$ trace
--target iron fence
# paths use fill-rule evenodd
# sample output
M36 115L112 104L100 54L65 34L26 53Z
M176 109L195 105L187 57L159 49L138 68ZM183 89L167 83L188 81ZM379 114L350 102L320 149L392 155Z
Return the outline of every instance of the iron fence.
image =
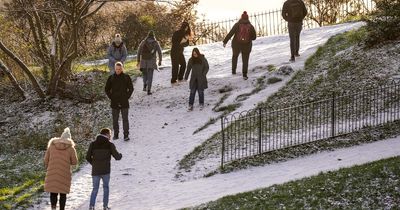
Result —
M346 3L341 6L338 11L328 11L321 12L319 8L314 7L308 8L310 14L305 18L303 27L306 29L316 28L322 26L320 20L324 20L326 18L320 18L329 13L337 13L335 20L330 20L330 22L338 23L350 16L370 13L375 7L374 0L346 0ZM255 27L258 37L263 36L280 35L288 33L287 22L281 17L282 10L274 10L265 12L253 14L249 16L249 20ZM195 25L196 35L193 41L195 45L212 43L222 41L229 31L238 20L239 19L234 18L221 21L211 22L206 22L204 21Z
M338 136L354 132L368 126L376 126L400 119L400 84L395 83L383 87L366 90L360 93L344 95L332 95L330 98L288 108L275 110L270 108L263 107L227 116L221 118L222 149L221 160L221 167L228 162L269 152Z

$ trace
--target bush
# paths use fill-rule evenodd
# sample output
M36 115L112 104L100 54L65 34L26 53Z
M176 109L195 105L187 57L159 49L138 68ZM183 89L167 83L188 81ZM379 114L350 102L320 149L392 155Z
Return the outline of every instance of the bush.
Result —
M366 41L368 46L373 46L385 41L391 40L395 40L400 38L400 0L376 0L376 11L370 20L367 21L367 28L369 32L369 35Z

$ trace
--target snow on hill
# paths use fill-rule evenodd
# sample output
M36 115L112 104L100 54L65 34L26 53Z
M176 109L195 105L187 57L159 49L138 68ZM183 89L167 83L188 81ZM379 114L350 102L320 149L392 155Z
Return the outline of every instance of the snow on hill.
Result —
M199 178L203 175L219 166L219 159L210 159L199 162L188 175L188 181L182 182L174 178L177 172L177 162L221 128L218 122L193 136L194 131L203 125L211 118L220 115L211 110L222 96L217 90L227 85L233 88L232 95L223 103L227 105L233 103L238 95L251 92L258 77L269 76L266 65L288 65L289 53L289 40L287 35L258 38L254 43L249 66L249 80L243 81L241 74L241 58L238 66L237 75L231 75L231 60L232 52L230 47L223 48L221 42L198 47L208 60L210 65L209 77L209 88L205 92L206 107L201 112L197 106L198 100L196 95L195 109L191 112L187 111L189 94L188 83L184 82L172 87L169 82L171 77L170 58L164 58L164 66L160 72L155 72L154 81L153 96L147 96L142 90L142 81L138 79L133 97L130 102L130 123L131 141L127 142L120 140L114 141L117 147L123 155L122 161L112 161L112 167L110 187L110 207L117 210L152 209L174 209L195 205L231 194L268 186L315 174L324 170L333 170L341 167L364 162L377 156L357 159L350 162L344 161L340 164L331 163L328 167L324 167L323 161L317 161L322 158L332 157L331 153L318 154L302 159L312 166L314 162L318 162L314 169L298 168L300 160L295 160L254 169L250 169L228 174L223 174L208 178ZM364 23L350 23L303 31L301 38L301 56L294 64L289 64L296 70L302 69L307 58L315 52L317 48L328 40L333 35L360 27ZM87 209L89 205L89 198L91 190L91 166L87 165L74 175L71 192L68 196L67 209ZM291 77L285 77L282 82L267 86L267 88L249 97L237 111L251 109L259 102L263 101L286 83ZM48 195L44 193L43 202L31 209L50 209L48 202ZM96 206L102 207L102 189L100 188ZM186 59L191 55L192 46L185 49ZM343 149L340 154L353 153L352 149ZM393 151L387 155L399 153L398 151Z

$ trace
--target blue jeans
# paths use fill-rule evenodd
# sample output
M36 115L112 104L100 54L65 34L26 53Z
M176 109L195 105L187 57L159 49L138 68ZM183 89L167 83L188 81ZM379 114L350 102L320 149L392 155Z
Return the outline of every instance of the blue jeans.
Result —
M199 102L200 104L204 104L204 90L202 90L195 88L197 89L192 89L190 90L189 105L193 105L194 104L195 96L196 92L198 92L199 98Z
M90 202L90 206L95 206L97 194L99 189L100 181L101 179L103 183L103 207L108 207L109 197L109 188L110 174L107 174L105 175L92 176L93 188L91 195Z

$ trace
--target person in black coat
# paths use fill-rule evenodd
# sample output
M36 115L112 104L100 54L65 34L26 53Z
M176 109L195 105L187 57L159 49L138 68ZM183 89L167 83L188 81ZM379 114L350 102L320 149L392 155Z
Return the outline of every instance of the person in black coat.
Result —
M209 68L208 62L204 55L201 54L198 48L194 48L192 52L192 57L189 59L188 66L185 76L185 80L188 80L189 75L191 72L191 76L189 84L190 91L189 104L189 111L193 110L193 106L196 92L198 92L199 96L200 109L203 109L204 105L204 90L208 88L208 84L206 75L207 75Z
M124 135L124 140L129 140L129 122L128 117L129 103L129 99L134 91L132 81L129 75L125 74L123 71L123 65L120 61L115 64L115 74L111 75L108 79L105 87L105 91L109 99L111 99L111 103L113 123L114 135L114 139L118 139L119 129L119 114L122 114L123 125Z
M172 74L171 83L174 84L179 80L179 81L183 80L184 72L185 74L186 65L186 61L183 52L185 47L189 45L189 39L191 32L190 26L187 22L183 22L179 30L174 32L173 36L172 37L171 58L172 66Z
M111 135L111 130L107 128L101 130L100 135L97 136L95 141L91 142L88 150L86 155L86 159L92 166L92 173L93 189L91 195L90 201L90 205L89 209L94 209L95 204L97 195L99 189L100 179L103 183L104 194L103 192L103 205L104 209L108 209L109 189L109 185L111 168L110 166L111 156L118 160L122 160L122 154L117 151L115 145L110 141Z
M234 25L223 41L223 46L226 47L227 42L234 36L232 43L232 48L233 52L232 59L232 74L236 74L237 63L239 54L242 53L242 63L243 61L242 71L243 77L246 81L248 78L247 76L249 59L252 48L252 41L256 39L256 32L254 26L250 23L248 15L245 10L242 15L240 20Z
M300 39L300 35L302 28L304 18L306 17L308 12L304 3L302 0L287 0L284 4L282 10L282 17L288 22L288 26L290 41L290 46L291 54L290 61L294 63L296 57L301 56L299 55Z

